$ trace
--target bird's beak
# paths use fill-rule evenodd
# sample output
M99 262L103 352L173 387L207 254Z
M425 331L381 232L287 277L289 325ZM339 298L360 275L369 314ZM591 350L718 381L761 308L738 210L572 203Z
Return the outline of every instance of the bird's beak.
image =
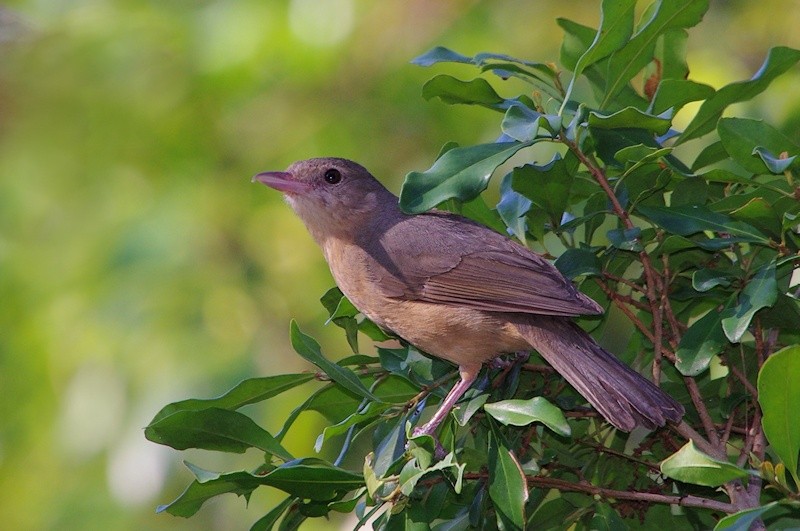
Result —
M263 172L256 175L252 178L253 182L260 182L274 189L287 193L307 193L311 188L309 183L296 179L292 173L286 172L273 171L271 172Z

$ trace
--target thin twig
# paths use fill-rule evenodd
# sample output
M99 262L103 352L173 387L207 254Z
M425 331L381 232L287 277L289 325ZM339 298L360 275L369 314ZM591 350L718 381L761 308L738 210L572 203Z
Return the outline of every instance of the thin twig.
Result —
M709 442L713 447L718 448L721 452L720 440L717 432L696 382L692 377L684 377L683 379L694 406L697 411Z
M624 491L599 487L585 481L575 483L555 478L540 476L526 476L528 487L551 488L561 491L580 492L589 494L607 499L630 500L654 504L662 504L709 509L725 513L732 513L736 510L731 504L710 499L691 495L680 496L638 491ZM463 477L470 480L483 480L488 478L488 473L480 472L478 473L465 473Z

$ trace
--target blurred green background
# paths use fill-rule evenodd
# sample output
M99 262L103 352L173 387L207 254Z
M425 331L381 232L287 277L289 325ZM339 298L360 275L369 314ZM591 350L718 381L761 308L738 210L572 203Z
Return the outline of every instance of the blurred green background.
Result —
M271 491L257 492L249 506L233 495L208 504L191 521L154 513L155 507L176 497L192 478L181 464L183 458L209 469L253 468L259 455L221 456L205 452L178 452L145 441L142 429L159 408L172 400L219 395L243 378L309 369L287 343L290 317L320 340L328 357L341 358L348 350L339 329L323 326L327 315L317 299L333 284L319 251L275 191L249 183L251 175L312 156L335 155L360 160L396 192L406 171L427 169L446 140L467 144L495 139L499 116L489 111L424 101L419 92L433 71L408 64L410 59L439 44L469 55L489 50L540 61L557 61L561 34L554 20L560 15L587 24L597 24L598 1L527 1L323 0L259 1L37 1L4 3L0 8L0 528L12 530L244 529L283 497ZM800 4L794 0L714 1L704 23L691 32L689 55L693 78L717 86L753 75L771 45L800 46ZM766 117L798 140L800 77L794 70L740 113ZM307 388L249 412L267 429L276 430ZM296 455L311 455L321 421L310 412L285 441ZM436 71L466 78L475 74L468 66L437 67ZM525 87L492 79L500 92L514 95ZM323 522L307 528L331 528Z

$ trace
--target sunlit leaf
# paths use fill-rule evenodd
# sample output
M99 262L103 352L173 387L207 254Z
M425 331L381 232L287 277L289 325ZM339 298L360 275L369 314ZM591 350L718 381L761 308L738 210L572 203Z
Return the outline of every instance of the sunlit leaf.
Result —
M713 130L725 109L731 104L749 100L764 91L774 79L792 68L800 59L800 50L784 47L775 47L770 50L764 62L751 79L732 83L721 88L703 103L695 116L675 143L682 143L694 138L700 137Z
M438 63L445 62L450 62L471 64L473 63L473 59L441 46L438 46L413 59L410 63L422 66L431 66Z
M576 77L582 73L585 68L606 57L626 44L632 33L635 10L636 0L603 0L601 7L601 21L593 42L577 61L574 71Z
M328 360L323 356L319 345L312 337L305 334L300 330L296 322L292 319L290 327L290 337L293 347L298 354L318 367L335 382L350 391L365 398L376 401L382 401L369 391L352 371Z
M638 206L637 211L668 231L683 236L687 236L704 231L713 231L719 233L725 233L739 238L743 241L749 241L761 243L768 243L769 239L760 232L748 224L734 220L729 216L712 211L705 207L697 205L690 206L660 207Z
M676 113L688 103L695 101L705 100L714 94L714 89L710 86L685 79L664 79L659 84L648 111L652 114L659 114L671 109Z
M620 92L636 74L644 68L653 58L657 39L671 29L691 27L699 23L708 8L708 0L668 0L656 2L652 15L627 43L624 47L613 54L610 58L608 68L608 77L604 99L599 106L604 109Z
M504 444L493 427L489 439L489 495L498 513L499 522L507 522L516 529L523 529L525 522L525 504L528 499L527 483L520 464L515 456Z
M468 81L462 81L451 76L442 74L434 77L423 86L422 94L425 99L437 97L447 104L471 104L480 105L491 109L505 111L506 107L504 98L500 97L486 80L479 78Z
M746 509L724 517L719 520L713 531L749 531L753 523L757 520L761 518L771 510L778 507L778 502L772 502L763 506L750 509Z
M150 424L145 430L145 435L149 440L181 450L189 448L241 453L250 448L258 448L269 454L288 460L293 459L292 455L286 450L267 431L260 427L249 417L236 411L214 408L193 411L185 410L179 411Z
M451 149L442 155L431 168L424 172L412 172L407 175L400 192L400 206L405 212L412 213L424 212L449 199L455 198L461 201L467 201L476 197L485 189L494 170L521 149L530 145L525 143L512 142L485 144L469 147Z
M612 114L604 114L594 111L589 113L588 123L590 127L598 129L643 129L659 135L666 133L671 124L671 120L667 117L651 115L632 107L628 107Z
M736 479L742 479L750 476L749 472L733 464L715 459L699 451L692 440L691 440L678 451L663 461L660 466L662 474L676 480L697 485L715 487Z
M310 381L314 378L313 374L290 374L253 378L242 381L229 391L217 398L211 399L190 399L172 403L164 407L154 417L151 424L179 411L195 411L203 409L216 408L235 410L247 405L266 400L281 393Z
M717 131L724 147L729 156L741 166L752 173L783 173L793 162L795 157L800 151L800 147L776 128L761 120L730 117L720 119L717 125ZM784 152L788 153L789 158L779 159L778 155Z
M800 475L798 471L798 454L800 450L800 422L798 422L798 411L800 411L800 386L796 385L796 375L800 375L800 346L794 345L785 348L771 355L765 362L760 371L758 379L759 402L763 412L763 427L765 435L775 453L783 462L797 485L800 485Z
M483 406L485 411L504 425L525 426L535 422L541 422L556 433L563 436L570 436L571 429L560 409L542 397L535 397L530 400L512 399L492 403L488 403Z
M728 343L721 324L724 312L713 309L704 316L692 324L682 337L675 354L677 359L676 367L684 376L696 376L706 370L712 358L723 350Z
M722 320L722 327L728 339L734 343L738 343L748 328L752 319L759 310L773 305L777 301L778 290L775 272L775 263L771 262L765 266L761 267L749 281L739 296L737 304Z

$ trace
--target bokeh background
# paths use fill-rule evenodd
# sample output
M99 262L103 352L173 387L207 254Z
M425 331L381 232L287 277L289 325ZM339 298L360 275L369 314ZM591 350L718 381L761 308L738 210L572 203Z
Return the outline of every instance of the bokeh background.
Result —
M176 497L192 478L180 463L184 459L213 470L256 467L259 455L221 456L205 452L178 452L145 441L142 429L160 407L173 400L220 395L242 378L308 369L287 343L289 318L320 340L328 357L341 358L348 350L339 329L323 326L327 315L317 299L333 284L320 254L276 192L250 183L250 175L312 156L335 155L358 159L396 191L405 172L428 168L444 142L473 143L495 139L499 115L483 109L447 106L420 98L422 84L436 72L468 78L476 73L463 64L423 69L408 62L437 44L468 54L489 50L540 61L556 61L561 37L556 16L596 25L599 1L258 0L217 1L131 0L36 0L0 4L0 528L12 530L245 529L283 496L258 491L249 504L231 495L209 503L191 521L155 513L155 507ZM794 0L713 1L704 23L690 32L689 61L693 78L717 86L753 75L771 45L800 46L800 4ZM800 116L800 76L796 70L780 79L766 94L734 112L765 117L797 139ZM309 390L301 388L249 413L272 431ZM321 420L308 412L285 442L297 455L312 455ZM493 80L499 92L513 95L525 87ZM323 530L335 524L309 524Z

